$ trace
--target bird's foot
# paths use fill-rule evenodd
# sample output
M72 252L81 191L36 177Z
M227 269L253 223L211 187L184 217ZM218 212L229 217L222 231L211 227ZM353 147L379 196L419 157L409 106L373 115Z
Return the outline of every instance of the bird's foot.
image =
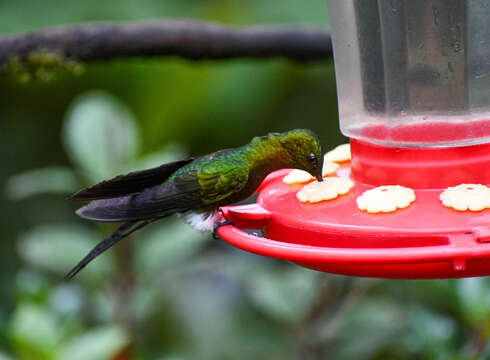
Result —
M230 225L235 225L232 220L222 220L224 221L217 222L214 224L214 228L213 233L212 235L214 239L218 240L219 238L218 234L217 236L217 231L221 226Z

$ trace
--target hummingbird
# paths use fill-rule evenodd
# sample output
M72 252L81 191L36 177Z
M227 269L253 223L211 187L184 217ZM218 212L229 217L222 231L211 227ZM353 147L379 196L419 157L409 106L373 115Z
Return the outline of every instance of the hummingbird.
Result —
M123 222L114 232L99 243L66 275L66 279L71 279L90 262L105 251L135 231L159 219L178 213L191 226L200 231L212 231L215 235L217 228L230 222L224 221L219 209L220 207L242 201L251 196L269 173L284 168L295 168L307 171L319 181L323 181L322 174L323 159L321 145L318 138L311 130L297 129L281 133L271 133L265 136L255 137L247 144L237 148L221 150L207 155L166 163L157 167L117 176L76 192L69 200L92 201L76 211L77 215L85 219L101 222Z

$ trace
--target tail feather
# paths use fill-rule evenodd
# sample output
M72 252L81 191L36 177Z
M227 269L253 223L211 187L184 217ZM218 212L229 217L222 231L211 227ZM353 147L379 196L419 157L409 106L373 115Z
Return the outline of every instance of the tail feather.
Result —
M151 220L137 221L130 221L126 222L119 226L119 228L95 246L73 269L65 276L65 280L70 280L89 263L93 260L98 256L110 248L121 240L128 236L135 231L143 227L157 219L149 219Z
M164 164L157 167L139 171L135 171L124 175L120 175L108 180L99 183L87 188L81 190L69 197L70 200L91 200L113 198L141 192L145 189L161 184L173 173L180 168L195 160L192 158L186 159Z

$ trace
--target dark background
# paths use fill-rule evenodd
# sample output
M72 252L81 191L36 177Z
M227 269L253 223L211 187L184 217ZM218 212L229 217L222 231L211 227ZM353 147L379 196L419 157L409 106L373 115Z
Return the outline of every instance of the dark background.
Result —
M253 136L300 127L314 129L327 149L346 141L338 130L334 72L332 62L298 63L285 60L229 60L193 62L171 57L81 64L83 72L53 67L3 72L0 77L1 228L0 257L0 359L328 359L457 359L490 358L490 284L487 278L428 281L401 281L351 278L314 272L280 261L254 256L194 232L173 218L140 232L98 259L70 283L63 283L62 276L99 240L114 228L110 225L93 225L74 216L77 205L64 200L71 191L119 173L188 155L197 155L247 143ZM328 28L327 10L323 0L298 1L286 0L250 1L227 0L53 1L20 0L0 2L0 33L7 34L48 26L86 21L186 18L216 21L232 25L271 24L313 25Z

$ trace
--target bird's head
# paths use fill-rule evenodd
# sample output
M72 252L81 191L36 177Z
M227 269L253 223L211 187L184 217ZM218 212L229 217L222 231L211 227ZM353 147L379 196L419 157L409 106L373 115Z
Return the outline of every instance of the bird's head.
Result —
M316 134L309 130L305 129L296 129L280 134L279 139L282 146L288 153L290 161L289 167L304 170L308 172L320 181L322 181L323 154L321 144Z

